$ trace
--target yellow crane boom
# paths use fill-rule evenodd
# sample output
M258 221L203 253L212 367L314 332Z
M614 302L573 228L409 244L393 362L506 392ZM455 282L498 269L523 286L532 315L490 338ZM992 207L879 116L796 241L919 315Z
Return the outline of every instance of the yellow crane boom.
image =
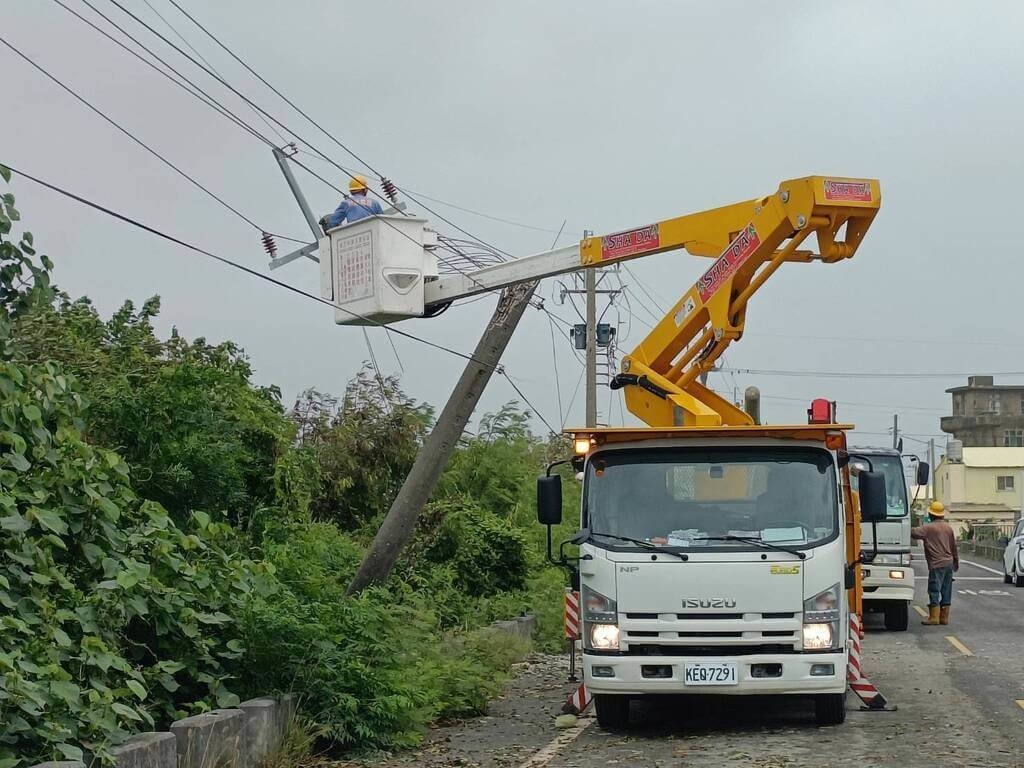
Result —
M583 240L579 246L583 266L597 266L681 248L694 255L716 260L622 363L622 372L613 379L613 388L624 388L627 408L651 427L749 425L752 417L700 383L700 375L710 370L729 345L743 335L747 304L752 296L785 261L820 261L831 263L853 257L879 208L881 199L879 183L872 179L813 176L783 182L776 193L760 198L667 220L639 228ZM813 233L817 239L817 251L800 248Z

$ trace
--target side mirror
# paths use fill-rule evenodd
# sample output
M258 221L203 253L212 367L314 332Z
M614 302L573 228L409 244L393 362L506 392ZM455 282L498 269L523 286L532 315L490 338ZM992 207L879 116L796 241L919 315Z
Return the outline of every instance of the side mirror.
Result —
M930 468L928 462L918 462L916 472L916 485L921 486L925 486L928 484L930 475Z
M557 525L562 522L562 498L561 475L550 475L537 478L537 516L540 524L550 526Z
M887 505L884 474L880 472L861 472L858 477L858 490L862 522L873 523L885 521L887 516Z

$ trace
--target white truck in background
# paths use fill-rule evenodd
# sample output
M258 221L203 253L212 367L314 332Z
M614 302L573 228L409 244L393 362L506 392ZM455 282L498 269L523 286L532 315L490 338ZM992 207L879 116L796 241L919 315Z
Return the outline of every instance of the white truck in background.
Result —
M887 499L887 514L885 520L876 524L874 532L868 525L862 527L861 542L863 552L862 581L864 607L866 612L883 612L886 630L895 631L907 631L910 605L914 596L914 574L910 564L911 548L910 530L912 525L902 453L895 449L875 447L850 447L851 469L870 470L884 474ZM926 486L929 475L929 465L915 458L917 486ZM851 483L853 490L857 490L857 472L851 472ZM877 535L877 553L873 550Z

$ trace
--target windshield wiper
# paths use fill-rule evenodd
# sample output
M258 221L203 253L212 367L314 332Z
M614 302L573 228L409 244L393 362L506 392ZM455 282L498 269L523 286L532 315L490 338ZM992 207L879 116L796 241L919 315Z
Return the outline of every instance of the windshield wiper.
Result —
M618 535L600 532L595 532L588 529L583 529L568 541L569 543L577 545L584 543L595 537L607 538L634 544L640 547L660 553L662 552L676 556L685 561L689 559L687 555L678 551L660 546L647 541Z
M722 536L702 537L692 539L695 541L737 541L746 543L750 543L763 548L784 552L795 555L802 560L806 558L806 553L801 551L764 541L760 538L731 535Z

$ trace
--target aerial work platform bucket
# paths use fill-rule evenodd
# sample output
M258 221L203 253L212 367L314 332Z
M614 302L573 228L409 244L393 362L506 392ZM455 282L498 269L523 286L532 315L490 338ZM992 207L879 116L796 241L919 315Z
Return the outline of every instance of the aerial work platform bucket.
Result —
M332 229L319 242L319 252L321 279L321 296L335 305L335 323L347 325L373 325L424 316L424 282L438 277L437 262L434 250L437 244L437 234L427 227L425 218L380 215L368 218Z

